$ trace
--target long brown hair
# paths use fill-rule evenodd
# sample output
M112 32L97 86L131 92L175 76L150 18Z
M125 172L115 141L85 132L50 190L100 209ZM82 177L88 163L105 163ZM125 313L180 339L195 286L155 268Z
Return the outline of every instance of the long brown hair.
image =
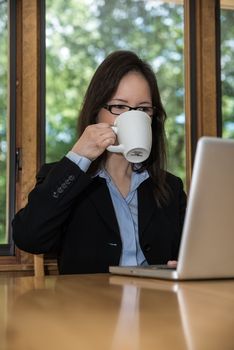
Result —
M141 59L134 53L130 51L121 51L112 52L101 64L97 69L90 83L85 96L82 108L79 115L78 122L78 132L80 136L88 125L96 123L96 118L100 110L113 96L117 89L121 79L129 72L134 71L141 73L147 81L151 90L152 105L156 107L152 119L152 147L150 155L148 159L142 163L141 167L133 170L140 172L147 169L153 181L155 197L159 205L167 202L168 196L168 191L165 182L166 152L164 122L165 124L166 114L162 104L155 75L150 65ZM89 173L94 174L100 167L105 158L106 151L94 161L89 169Z

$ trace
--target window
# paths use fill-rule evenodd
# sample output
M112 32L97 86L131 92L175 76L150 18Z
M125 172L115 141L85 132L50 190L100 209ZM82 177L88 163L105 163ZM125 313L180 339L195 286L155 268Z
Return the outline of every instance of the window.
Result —
M182 2L164 1L107 0L65 1L46 0L46 161L56 161L69 150L76 140L76 124L78 111L81 106L82 100L90 79L99 63L111 52L117 49L124 49L133 50L152 65L156 73L162 98L168 117L166 128L169 146L169 169L184 179L185 175L184 118L184 37L183 33L184 21L184 10Z
M6 177L7 165L7 118L8 108L7 104L8 96L8 24L7 5L7 1L1 1L0 4L0 46L1 50L0 61L0 82L1 80L0 89L0 244L5 244L8 240L6 226L7 217L6 212L6 183L7 175Z
M15 84L11 83L15 81L15 43L16 37L15 33L16 27L15 28L16 18L15 3L12 1L0 1L0 48L1 52L0 59L0 79L1 83L0 88L0 255L13 255L14 249L11 234L11 221L14 214L15 188L15 95Z

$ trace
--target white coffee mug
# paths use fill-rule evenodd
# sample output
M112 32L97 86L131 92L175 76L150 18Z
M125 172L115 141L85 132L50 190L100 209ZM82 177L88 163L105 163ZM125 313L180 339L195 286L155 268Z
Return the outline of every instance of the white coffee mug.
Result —
M112 128L115 133L116 133L119 144L107 147L107 150L111 152L122 153L127 160L132 163L139 163L145 161L149 157L151 149L152 143L152 138L151 119L148 114L142 111L135 110L131 110L123 113L119 115L116 119L113 127Z

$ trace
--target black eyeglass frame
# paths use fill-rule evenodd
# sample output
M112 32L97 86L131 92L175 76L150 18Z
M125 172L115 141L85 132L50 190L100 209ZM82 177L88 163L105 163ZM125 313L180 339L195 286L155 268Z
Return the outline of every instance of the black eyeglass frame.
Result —
M106 104L102 106L104 108L110 112L111 114L115 115L119 115L125 112L119 113L113 113L112 110L115 106L117 108L119 106L123 107L127 107L129 109L126 111L137 110L145 112L151 117L152 117L156 108L155 106L143 106L133 107L126 105L119 104L115 104L111 105ZM148 108L150 108L152 110L152 114L147 113L145 110L143 110Z

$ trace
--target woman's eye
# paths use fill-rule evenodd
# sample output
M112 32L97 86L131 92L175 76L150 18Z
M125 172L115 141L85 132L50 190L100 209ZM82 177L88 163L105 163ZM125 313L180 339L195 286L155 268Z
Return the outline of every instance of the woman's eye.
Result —
M123 105L116 105L113 107L117 108L121 110L121 109L125 109L127 107Z
M150 111L150 108L149 107L141 106L142 107L138 107L138 110L145 112L146 112L146 113Z

